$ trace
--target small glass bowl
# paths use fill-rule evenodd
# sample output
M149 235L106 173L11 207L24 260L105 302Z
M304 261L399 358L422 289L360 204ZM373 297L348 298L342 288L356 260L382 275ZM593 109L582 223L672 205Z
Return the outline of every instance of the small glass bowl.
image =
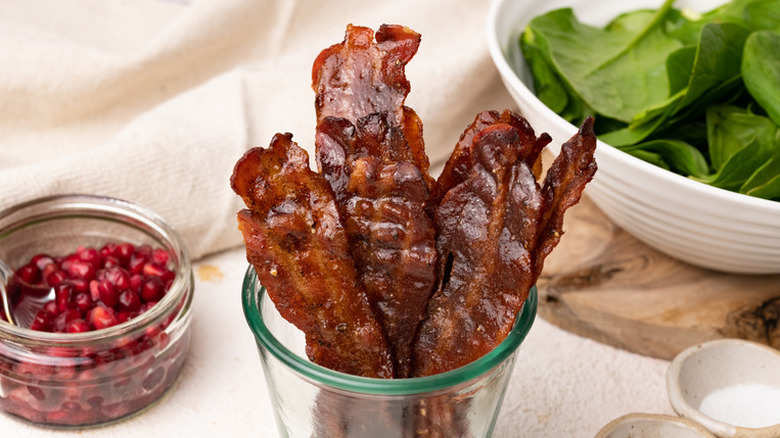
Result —
M23 265L38 253L61 255L73 252L78 246L100 247L110 241L164 248L170 255L170 261L175 277L166 295L154 306L132 319L109 328L81 333L52 333L36 331L11 324L0 318L0 410L36 424L60 428L81 427L115 421L147 407L175 383L182 369L190 341L191 304L193 295L193 278L189 258L177 234L161 217L146 208L120 200L86 195L63 195L34 200L0 212L0 258L13 268ZM0 281L7 282L0 273Z
M360 377L330 370L309 361L305 353L304 334L281 316L259 282L254 268L250 266L246 272L243 284L243 302L244 314L256 340L280 435L287 437L336 436L345 437L395 437L418 436L491 437L519 348L533 324L537 308L537 291L533 287L508 337L488 354L460 368L433 376L399 379L384 379Z

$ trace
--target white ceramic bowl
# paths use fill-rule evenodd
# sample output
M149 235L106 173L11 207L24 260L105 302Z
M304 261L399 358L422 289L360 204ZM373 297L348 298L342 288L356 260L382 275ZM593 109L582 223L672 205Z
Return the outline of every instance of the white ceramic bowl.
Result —
M719 437L780 437L780 351L764 345L737 339L721 339L689 347L675 357L668 368L666 378L670 403L678 414L702 425Z
M606 425L596 434L594 438L633 438L638 437L649 438L653 437L662 438L715 438L709 431L697 423L683 418L668 415L635 413L631 413L615 419Z
M732 273L765 274L780 273L780 203L739 194L702 184L652 165L599 141L596 153L598 172L585 192L613 222L645 243L675 258L701 267ZM539 1L517 0L495 0L491 7L487 24L489 50L505 85L524 115L538 132L548 132L553 138L550 148L553 152L576 132L577 128L545 106L533 93L531 77L524 62L518 41L519 35L532 18L550 10L562 7L572 7L580 20L593 25L602 25L622 12L643 7L659 7L662 1L638 0L627 1L621 0L555 0ZM701 11L712 9L723 1L681 0L674 5Z

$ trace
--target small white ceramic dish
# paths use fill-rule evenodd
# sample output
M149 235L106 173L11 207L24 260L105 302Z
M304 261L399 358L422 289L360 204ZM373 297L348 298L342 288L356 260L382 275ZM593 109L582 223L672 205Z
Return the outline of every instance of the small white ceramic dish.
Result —
M683 418L666 415L637 413L631 413L615 419L606 425L596 434L594 438L715 438L710 432L697 423Z
M674 358L668 369L666 378L670 403L679 415L699 423L719 437L780 437L780 351L758 343L735 339L721 339L689 347Z
M731 273L767 274L780 273L780 203L739 194L708 186L647 163L599 141L596 154L599 170L586 192L613 222L645 243L671 256L697 266ZM538 132L547 132L554 138L550 146L552 151L576 132L577 128L544 105L532 92L532 80L524 61L518 42L519 35L532 18L553 9L570 6L581 21L594 25L603 25L620 13L645 7L658 8L662 0L549 0L545 1L495 0L490 11L487 26L489 51L505 85L523 114ZM674 7L706 11L720 4L724 0L679 0Z

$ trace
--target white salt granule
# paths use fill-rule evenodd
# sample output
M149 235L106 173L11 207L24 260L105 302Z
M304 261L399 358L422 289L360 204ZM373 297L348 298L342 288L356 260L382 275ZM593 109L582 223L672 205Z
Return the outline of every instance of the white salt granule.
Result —
M739 427L756 428L772 426L780 423L780 389L762 384L751 383L732 386L719 389L710 394L703 399L699 408L701 412L716 420Z

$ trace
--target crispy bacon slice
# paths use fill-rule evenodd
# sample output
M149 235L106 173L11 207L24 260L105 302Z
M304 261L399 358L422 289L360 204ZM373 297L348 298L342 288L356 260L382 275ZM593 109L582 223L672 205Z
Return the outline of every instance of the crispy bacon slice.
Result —
M515 127L526 138L522 143L532 142L534 146L526 149L524 160L533 164L534 175L538 178L541 171L541 164L540 155L543 148L551 141L551 137L546 133L542 133L537 139L534 135L534 131L526 119L509 110L505 110L501 113L493 110L489 110L478 113L471 125L466 128L457 142L451 155L437 180L435 193L429 202L433 206L438 205L449 190L467 179L475 162L471 154L471 146L475 136L489 126L501 123L508 124Z
M433 224L424 209L429 192L419 169L409 162L387 163L375 157L366 157L356 161L348 185L351 196L345 204L346 221L345 228L350 239L353 256L366 292L387 335L395 360L397 377L409 377L411 370L412 344L418 327L436 282L435 269L437 259Z
M544 258L557 243L560 236L564 210L577 201L585 185L592 177L596 167L593 157L595 139L591 121L586 123L577 135L563 146L561 154L553 164L544 189L537 183L532 168L541 149L550 140L534 136L530 126L521 129L514 123L492 123L474 135L469 153L471 166L467 177L447 192L436 210L435 221L438 230L437 247L440 257L439 268L440 284L428 307L428 314L420 329L414 352L414 376L422 376L436 374L456 368L477 359L497 346L509 333L530 289L540 274ZM452 181L463 178L453 173ZM463 173L469 166L461 166Z
M384 333L373 314L366 296L360 285L332 193L328 184L321 176L310 170L307 153L293 142L291 134L276 134L268 149L252 148L237 162L231 180L232 189L242 197L248 208L238 213L239 228L243 234L248 260L255 268L259 278L282 316L304 332L307 340L307 354L313 362L338 371L363 376L390 378L394 374L392 361Z
M466 364L486 354L506 337L532 284L532 250L538 234L537 226L544 207L541 191L528 165L517 157L522 148L520 132L512 125L499 123L487 127L474 136L470 153L474 162L467 179L447 192L436 211L435 220L439 234L436 246L440 256L439 269L441 283L428 307L428 315L421 328L415 347L415 376L424 376L444 372ZM526 142L525 147L532 147L533 143Z
M594 119L590 117L582 123L578 133L562 145L560 153L547 172L543 189L545 196L551 200L551 207L546 211L542 221L542 231L534 259L534 275L538 278L542 270L544 260L558 243L563 233L562 226L565 211L570 207L578 203L585 186L594 176L597 170L597 166L594 157L596 145L596 137L593 130Z
M406 27L395 25L382 25L376 33L376 43L374 39L374 31L366 27L347 25L344 42L333 45L321 52L314 62L312 72L312 87L316 93L315 104L318 122L325 117L335 117L347 119L354 124L356 120L366 115L375 113L388 114L390 127L401 127L404 123L403 105L411 86L405 76L405 66L417 52L421 38L419 34Z
M312 87L316 93L315 104L317 119L317 161L321 171L346 168L354 160L368 155L381 157L388 161L409 161L415 164L426 177L426 182L432 189L433 181L428 175L429 161L424 149L422 134L422 124L414 110L403 105L411 86L405 75L405 67L415 54L420 44L420 35L407 27L395 25L382 25L375 35L371 28L349 25L343 42L331 46L321 52L314 62L312 73ZM333 143L340 144L346 153L343 157L331 149ZM344 119L340 122L325 121L332 118ZM342 174L348 175L350 170L342 170Z
M388 338L395 360L397 377L408 377L411 370L411 345L435 283L435 233L430 214L424 209L435 181L428 175L429 164L422 137L422 124L414 110L403 105L410 88L403 69L416 52L421 36L405 27L384 25L374 34L370 28L348 26L344 41L323 51L313 65L313 87L317 94L315 105L317 112L316 154L318 167L333 189L362 283Z

